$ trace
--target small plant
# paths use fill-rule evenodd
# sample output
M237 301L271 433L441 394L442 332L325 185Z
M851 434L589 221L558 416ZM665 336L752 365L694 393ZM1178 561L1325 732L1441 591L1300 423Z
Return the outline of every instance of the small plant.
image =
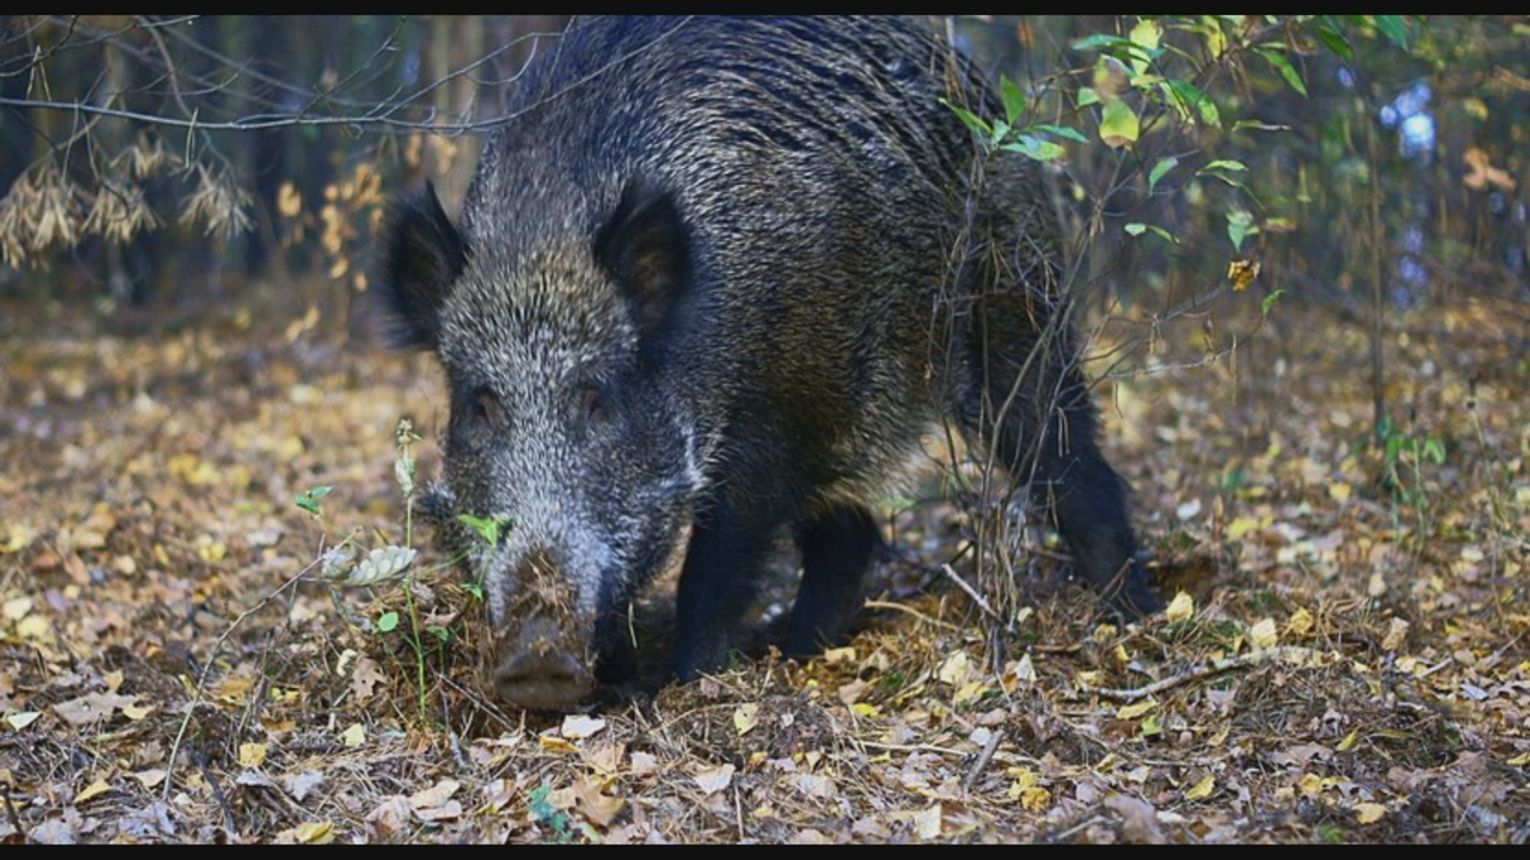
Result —
M427 658L433 648L442 653L455 637L449 626L423 623L416 604L419 577L455 567L474 554L470 547L449 559L423 568L418 567L419 552L413 545L413 515L419 487L416 481L417 463L411 448L421 440L408 419L401 419L395 431L397 454L394 464L395 479L405 505L402 543L367 547L360 532L349 534L319 556L320 577L329 587L338 612L352 625L382 635L401 635L412 653L418 709L422 721L428 714ZM475 602L483 602L482 580L490 558L513 523L509 518L482 518L460 513L455 519L478 535L490 551L479 553L475 578L464 586ZM359 617L343 600L336 589L342 587L373 589L392 584L400 586L404 602L403 611L388 610L371 620ZM334 492L334 486L317 486L295 497L294 504L317 519L327 535L331 531L320 501Z
M1382 486L1390 492L1396 517L1398 507L1408 507L1416 513L1419 535L1429 534L1428 510L1431 506L1423 471L1427 462L1439 467L1446 461L1446 443L1438 436L1404 430L1388 415L1377 427L1377 434L1383 445L1383 459L1380 479Z
M572 841L574 834L567 814L554 808L550 800L552 789L545 781L528 796L528 809L533 823L544 823L551 827L555 835L555 841L559 844L566 844Z

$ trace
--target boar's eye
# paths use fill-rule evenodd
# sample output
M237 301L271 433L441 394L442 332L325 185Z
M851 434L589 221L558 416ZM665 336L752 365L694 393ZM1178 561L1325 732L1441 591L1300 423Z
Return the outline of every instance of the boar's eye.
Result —
M500 404L494 393L486 387L480 387L473 391L466 404L467 408L467 413L472 423L477 426L498 429L503 428L505 422Z
M599 425L608 420L610 414L607 400L598 386L594 385L584 385L579 388L576 403L576 417L581 427L590 427Z

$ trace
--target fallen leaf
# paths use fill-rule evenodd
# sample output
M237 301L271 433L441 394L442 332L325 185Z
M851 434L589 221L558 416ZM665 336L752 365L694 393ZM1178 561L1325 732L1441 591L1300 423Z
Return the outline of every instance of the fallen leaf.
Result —
M1375 823L1385 816L1387 809L1383 804L1366 802L1357 804L1354 809L1358 823L1364 825Z
M1288 621L1286 629L1288 634L1294 638L1301 638L1311 631L1315 620L1305 608L1299 608Z
M144 789L151 789L163 782L167 775L166 771L162 769L149 769L132 774L134 778L138 780Z
M81 805L96 797L111 790L110 786L105 780L97 779L75 796L74 801L74 805Z
M420 791L410 796L410 802L415 811L443 806L456 792L460 787L460 782L449 778L441 780L431 787Z
M1250 640L1256 648L1269 648L1277 644L1278 640L1277 629L1273 618L1266 617L1254 625L1249 632Z
M248 768L257 768L261 766L267 756L267 748L265 744L259 743L242 743L239 748L238 762L241 767Z
M1192 617L1194 610L1194 600L1187 592L1179 591L1165 610L1165 619L1173 624L1185 621Z
M600 732L606 728L606 723L603 719L595 718L580 714L566 716L559 730L562 736L571 740L581 740L586 739Z
M1382 641L1381 646L1384 651L1396 651L1404 645L1405 638L1410 626L1408 621L1394 617L1390 619L1388 629Z
M711 795L727 787L731 782L735 769L732 764L726 764L719 767L708 769L696 774L692 778L705 795Z
M919 838L926 841L937 839L941 836L943 821L943 812L941 804L937 803L914 815L915 831Z
M606 785L600 780L581 776L575 779L573 786L577 801L577 808L581 815L593 824L602 828L607 828L625 806L625 802L622 798L607 795L601 792Z
M759 711L759 705L754 703L741 705L733 714L733 721L736 732L739 736L743 736L753 729L758 725Z

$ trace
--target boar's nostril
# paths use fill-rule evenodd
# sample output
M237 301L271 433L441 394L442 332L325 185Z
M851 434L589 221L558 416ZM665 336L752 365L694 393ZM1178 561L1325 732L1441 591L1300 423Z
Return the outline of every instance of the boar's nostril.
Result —
M501 699L519 707L537 710L563 710L584 704L595 688L595 680L588 668L573 655L557 650L532 648L509 655L493 673L494 690Z

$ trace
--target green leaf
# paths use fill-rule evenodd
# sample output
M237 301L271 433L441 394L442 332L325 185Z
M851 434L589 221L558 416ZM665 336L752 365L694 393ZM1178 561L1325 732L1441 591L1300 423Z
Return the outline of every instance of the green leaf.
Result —
M1070 127L1052 124L1035 124L1026 127L1026 131L1041 133L1069 139L1081 143L1088 143L1087 137L1080 132Z
M1205 174L1220 170L1242 171L1246 171L1247 167L1241 162L1234 160L1213 160L1197 171L1197 175Z
M1162 35L1162 29L1158 22L1148 19L1143 19L1136 24L1130 32L1130 42L1150 52L1158 49ZM1132 66L1138 75L1144 74L1150 63L1147 57L1134 57L1132 59Z
M1009 125L1013 126L1024 111L1025 105L1025 96L1017 84L1006 76L1000 76L1000 92L1006 116L1006 120Z
M319 499L331 493L335 487L328 485L313 487L294 499L296 506L316 516L320 515L320 508Z
M1081 108L1090 105L1099 103L1101 101L1096 91L1090 87L1081 87L1078 92L1077 97L1077 106Z
M1283 288L1277 288L1261 301L1261 308L1262 314L1267 315L1276 303L1279 298L1284 292Z
M1178 163L1178 159L1174 157L1166 157L1159 160L1151 170L1148 177L1149 182L1150 194L1156 187L1156 185L1162 177L1175 167Z
M1201 17L1201 26L1195 29L1201 32L1205 41L1208 54L1214 60L1220 57L1226 50L1226 40L1219 21L1212 16L1205 15Z
M1104 106L1100 122L1099 135L1105 144L1113 148L1129 147L1133 143L1137 141L1140 133L1140 124L1138 118L1129 105L1123 99L1117 99Z
M987 141L991 134L992 128L985 120L963 107L953 104L944 98L940 98L940 102L952 110L965 125L975 134Z
M1226 214L1227 228L1227 234L1237 250L1241 250L1241 246L1252 227L1253 218L1251 214L1242 210L1237 210Z
M1191 119L1190 110L1194 109L1199 115L1202 122L1208 125L1220 126L1220 115L1215 103L1206 93L1187 81L1171 80L1165 83L1166 98L1180 113L1185 120Z
M1325 16L1325 20L1319 23L1316 28L1318 37L1332 53L1349 63L1353 63L1353 50L1346 37L1340 29Z
M1130 39L1110 34L1104 34L1096 33L1077 40L1071 44L1071 49L1079 51L1099 50L1109 48L1131 48L1133 44Z
M1145 232L1149 232L1170 244L1179 244L1178 238L1161 227L1134 222L1123 226L1124 231L1133 236L1139 236Z
M1066 153L1060 145L1049 141L1045 141L1031 135L1021 134L1015 142L1005 144L1001 148L1008 151L1017 152L1037 161L1050 161L1060 157Z
M1405 51L1409 51L1409 36L1407 24L1402 16L1394 15L1373 15L1375 25L1390 40Z
M377 626L380 633L387 633L391 632L398 627L400 617L398 611L390 611L385 613L378 619Z
M1446 457L1446 451L1444 441L1437 437L1429 437L1425 442L1423 450L1424 456L1431 460L1437 465L1443 465Z
M497 547L503 535L513 524L513 520L509 517L495 518L480 518L465 513L457 515L456 519L476 531L491 548Z
M1270 64L1276 68L1291 88L1307 98L1308 93L1304 83L1299 74L1286 57L1274 50L1260 50L1259 52Z

